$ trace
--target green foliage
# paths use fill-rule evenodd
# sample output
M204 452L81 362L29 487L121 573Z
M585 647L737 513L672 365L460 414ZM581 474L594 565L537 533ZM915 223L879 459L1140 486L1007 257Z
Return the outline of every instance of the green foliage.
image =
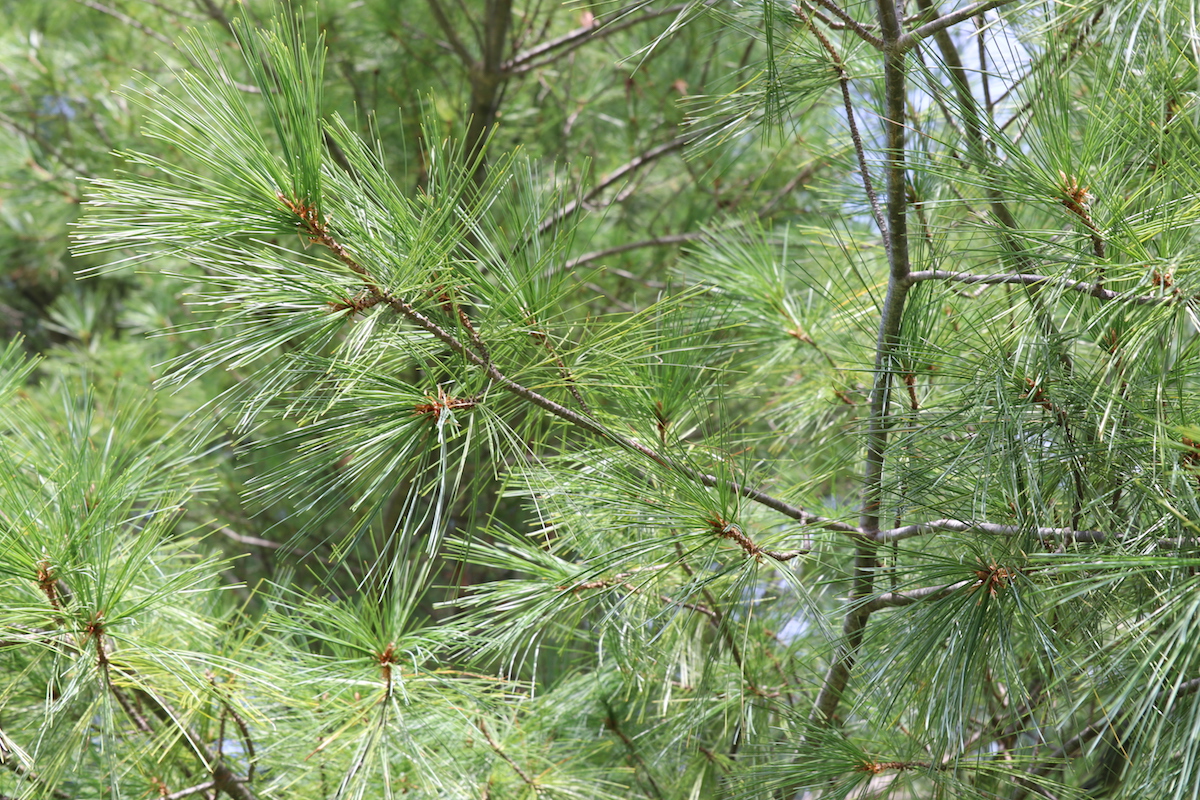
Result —
M19 191L3 206L9 343L0 360L0 796L72 798L133 796L546 798L1195 797L1200 780L1196 576L1200 451L1195 267L1198 146L1191 8L1165 0L1150 7L992 4L960 15L920 0L899 19L894 3L560 7L428 2L399 13L382 2L244 8L232 21L218 3L120 8L56 2L22 10L0 48L7 75L0 171Z

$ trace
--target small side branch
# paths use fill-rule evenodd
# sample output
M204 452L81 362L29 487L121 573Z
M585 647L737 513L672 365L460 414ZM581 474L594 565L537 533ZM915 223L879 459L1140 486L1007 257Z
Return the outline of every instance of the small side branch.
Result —
M867 43L880 50L884 49L884 41L852 17L832 0L815 0L815 2L839 18L848 30L852 31Z
M539 226L538 233L543 234L552 229L581 208L586 203L614 184L641 168L673 152L680 150L689 143L703 135L704 130L684 135L649 149L607 174L580 199L569 202L542 222Z
M702 230L677 234L670 234L632 242L628 242L601 250L589 252L568 261L560 269L569 270L604 258L633 250L652 247L676 245L698 240L706 235Z
M518 75L548 64L590 42L613 34L638 24L668 15L677 15L688 8L688 4L678 4L632 16L642 4L638 4L632 8L619 11L603 20L596 20L592 24L582 26L561 36L538 45L515 55L502 65L502 70L509 75Z
M973 581L961 581L952 584L919 588L902 592L888 592L871 599L866 605L872 612L888 608L893 608L911 605L924 600L940 599L958 590L972 585Z
M175 42L170 38L124 13L103 4L94 0L75 0L80 4L99 12L107 15L171 48L175 48Z
M527 786L537 795L542 795L542 789L538 782L504 751L491 735L482 719L477 722L476 726L483 734L488 744L494 752L508 764Z
M1086 531L1067 528L1038 527L1032 528L992 523L949 519L939 519L876 532L872 538L879 543L888 543L916 537L939 531L961 532L976 531L993 535L1013 537L1033 534L1043 542L1066 543L1080 542L1095 543L1121 538L1119 534L1096 531Z
M848 125L859 166L862 181L875 221L885 240L889 238L887 225L870 174L861 135L857 125L850 89L850 80L842 58L829 40L816 26L799 5L795 5L792 10L802 21L806 23L829 55L838 73L841 92ZM882 47L882 40L875 40L879 42L877 46Z
M214 781L210 781L202 783L173 792L164 796L164 800L178 800L213 789L216 785Z
M941 270L922 270L910 273L905 281L910 285L926 280L942 280L967 284L1000 284L1034 286L1053 286L1091 296L1105 302L1120 302L1138 305L1172 305L1194 301L1198 298L1181 295L1137 295L1117 292L1103 288L1103 284L1027 273L1008 273L978 274Z
M982 0L953 12L948 13L915 29L901 37L895 46L901 51L906 51L913 48L922 40L938 32L978 15L1013 2L1015 0Z
M446 37L451 48L460 59L464 67L469 69L475 65L475 60L458 35L455 26L451 23L442 6L438 0L426 0L438 26Z
M455 353L484 371L492 382L514 395L523 399L586 432L645 456L666 468L674 470L709 487L725 486L738 494L805 524L857 536L859 529L849 524L821 517L756 489L733 481L723 480L682 463L675 462L639 442L612 431L585 413L575 411L521 384L504 374L492 361L402 298L392 295L367 268L357 261L335 237L314 209L302 202L294 201L280 194L278 198L282 205L296 215L299 223L312 241L325 247L337 259L362 279L368 290L399 315L445 344Z

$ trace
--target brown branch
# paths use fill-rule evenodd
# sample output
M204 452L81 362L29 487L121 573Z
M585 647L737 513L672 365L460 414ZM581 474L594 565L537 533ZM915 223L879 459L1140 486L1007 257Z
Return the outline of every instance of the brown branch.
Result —
M1000 284L1034 286L1052 286L1088 295L1105 302L1122 302L1140 305L1173 305L1198 300L1195 296L1174 295L1137 295L1104 289L1102 284L1028 273L997 273L985 275L944 270L923 270L910 273L906 281L909 285L928 280L943 280L967 284Z
M852 17L832 0L814 0L820 5L842 20L846 28L852 31L869 44L878 49L883 49L884 41Z
M526 785L530 787L536 795L541 795L543 791L538 782L533 778L505 752L493 738L488 730L484 721L481 719L477 721L476 726L483 734L490 747L513 769Z
M511 393L579 428L628 450L637 452L708 487L724 486L740 495L803 523L846 534L858 535L859 529L849 524L821 517L754 488L729 480L723 480L682 463L675 462L637 441L614 432L586 414L574 411L517 382L501 372L495 364L466 345L454 335L402 298L394 296L380 284L370 271L353 258L333 235L315 210L301 202L292 201L282 195L276 198L297 217L300 225L311 240L326 247L331 254L362 279L366 287L397 313L448 346L455 353L482 369L494 383Z
M590 42L624 30L632 26L667 15L676 14L687 9L690 4L685 3L651 11L633 18L628 18L646 5L642 3L619 11L589 25L585 25L556 38L538 45L515 55L501 66L502 70L511 75L518 75L548 64Z
M885 240L888 240L888 225L884 218L870 174L860 133L856 121L850 90L850 81L843 60L832 44L808 17L799 5L795 5L792 10L807 24L831 58L839 76L839 83L851 138L856 153L862 182L876 223Z
M1008 537L1034 535L1043 542L1088 543L1098 543L1123 537L1119 534L1094 531L1076 530L1072 528L1027 527L949 519L939 519L876 532L871 538L875 541L881 543L895 542L939 531L964 532L973 531Z
M922 40L938 32L975 16L1010 3L1015 0L982 0L956 11L948 13L903 35L894 45L899 51L905 51L913 48Z
M543 234L552 229L577 211L585 204L609 187L632 173L664 156L681 149L708 131L693 131L651 148L645 151L606 175L578 200L571 201L552 214L538 226L538 233Z
M746 554L756 558L765 555L779 562L786 562L811 551L806 549L783 552L773 551L760 547L744 533L737 524L718 519L710 521L711 530L719 536L735 541L743 550Z

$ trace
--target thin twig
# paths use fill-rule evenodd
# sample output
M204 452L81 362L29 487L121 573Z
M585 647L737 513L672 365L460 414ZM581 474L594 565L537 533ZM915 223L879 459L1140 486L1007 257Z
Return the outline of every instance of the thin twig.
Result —
M173 40L135 19L121 12L94 0L75 0L80 4L99 12L108 15L148 36L174 49L175 45Z
M619 738L628 750L630 756L644 773L654 795L659 798L664 797L648 766L638 751L633 741L622 730L613 710L605 700L604 704L606 712L605 726Z
M679 13L688 8L690 4L682 3L629 18L645 4L639 4L612 14L603 19L581 27L515 55L502 65L503 72L512 75L519 75L553 62L589 42L618 32L638 24L664 16Z
M876 532L871 538L880 543L896 542L938 531L964 532L975 531L1009 537L1032 535L1043 541L1050 542L1077 542L1098 543L1121 537L1117 534L1091 530L1076 530L1072 528L1026 527L975 521L948 519L939 519Z
M215 781L210 781L183 789L163 796L161 800L180 800L191 795L208 791L216 786Z
M7 127L17 134L31 141L36 142L39 147L66 168L72 170L78 177L91 178L82 162L71 163L61 151L34 128L26 126L4 114L0 113L0 125ZM78 198L73 198L77 202Z
M810 28L831 58L838 72L843 103L851 138L859 165L862 182L872 210L872 214L885 240L888 240L888 228L875 191L866 159L864 146L856 121L850 90L850 81L843 60L831 43L804 12L799 5L794 5L793 10Z
M476 726L483 734L490 747L514 770L524 783L532 789L539 797L543 791L539 783L533 778L503 750L493 738L488 730L484 721L481 719L477 721Z
M607 174L579 199L571 201L552 214L539 225L538 233L543 234L555 227L578 210L585 204L609 187L634 172L666 155L682 149L688 144L703 136L708 130L693 131L647 150Z
M948 13L907 33L898 40L895 45L900 51L906 51L914 47L922 40L937 32L957 24L977 15L1008 4L1015 0L980 0L980 1L956 11Z
M228 31L236 36L236 31L232 22L219 5L213 0L196 0L198 6L213 20L217 22L228 30Z
M928 280L943 280L967 284L1001 284L1035 286L1052 286L1085 294L1105 302L1120 302L1141 305L1171 305L1196 302L1198 298L1184 295L1139 295L1108 290L1096 283L1027 273L997 273L984 275L943 270L923 270L910 273L907 280L909 285Z
M869 600L866 604L871 611L877 611L882 609L908 606L924 600L938 599L970 585L972 581L967 580L945 585L925 587L904 591L895 591L881 594Z
M462 62L463 66L469 69L475 64L475 59L467 49L458 35L456 28L450 21L438 0L426 0L436 22L446 37L450 46Z
M567 271L591 262L622 253L637 249L678 244L699 240L705 236L704 230L677 234L670 234L632 242L627 242L620 245L586 253L566 262L560 267L554 268L554 272L561 270ZM665 284L660 284L651 288L662 288ZM636 277L626 273L623 277ZM616 274L621 273L609 269Z
M212 775L215 789L229 795L232 800L257 800L257 796L249 787L246 780L236 775L205 743L198 733L185 726L183 722L169 705L156 696L148 692L142 692L143 696L148 698L152 713L165 723L173 726L182 736L187 745L203 762L207 771Z
M885 42L852 17L832 0L814 0L820 5L842 20L846 28L852 31L869 44L878 49L883 49Z

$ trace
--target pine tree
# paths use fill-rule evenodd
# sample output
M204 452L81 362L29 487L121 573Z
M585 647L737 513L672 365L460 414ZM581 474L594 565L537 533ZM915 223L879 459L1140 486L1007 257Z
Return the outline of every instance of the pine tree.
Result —
M948 12L931 4L682 5L637 57L646 63L690 30L736 32L738 68L721 94L688 100L686 129L665 143L708 177L639 182L642 154L578 189L575 168L511 146L490 73L513 69L507 28L469 48L448 10L431 0L434 21L470 72L471 121L457 135L429 101L412 185L380 138L326 107L325 42L298 22L231 21L239 52L193 35L172 78L140 85L147 146L124 154L124 173L91 181L76 252L112 271L140 264L188 286L194 324L172 334L187 343L157 392L222 389L179 424L155 415L153 398L26 389L37 366L14 341L0 359L0 658L0 792L7 796L454 797L491 798L1194 797L1200 784L1195 528L1200 450L1194 398L1200 281L1188 268L1197 214L1197 68L1190 8L1181 4L1021 5L985 0ZM209 540L229 522L204 516L225 460L253 464L248 491L263 509L285 508L311 530L279 543L272 579L238 586ZM625 210L681 203L725 175L750 199L679 239L631 237ZM610 256L688 242L669 274L602 273ZM779 173L810 137L823 151ZM591 201L623 185L606 214ZM796 211L768 213L785 196Z

